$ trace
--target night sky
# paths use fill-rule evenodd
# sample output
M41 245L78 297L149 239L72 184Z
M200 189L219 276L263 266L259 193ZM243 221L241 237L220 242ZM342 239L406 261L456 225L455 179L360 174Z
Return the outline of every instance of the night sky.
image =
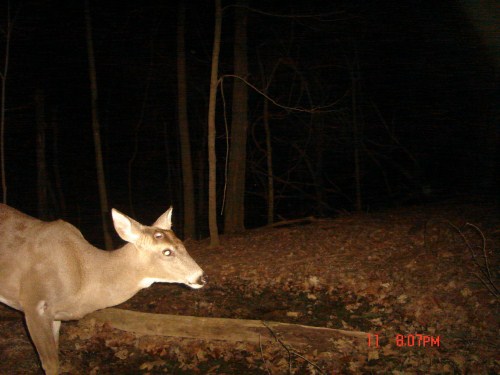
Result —
M355 1L249 1L256 12L250 12L248 30L249 82L261 89L276 63L281 62L267 91L274 100L288 107L327 108L314 114L270 106L278 219L314 215L333 216L339 210L352 210L354 198L352 115L352 82L356 80L356 109L361 137L361 166L363 201L365 210L482 194L495 195L497 152L498 91L497 87L498 47L486 40L460 1L415 1L393 2ZM99 108L110 205L148 222L173 203L177 222L182 216L182 192L176 106L176 1L133 3L90 1L99 95ZM90 118L90 98L83 1L15 1L10 4L13 20L6 94L6 152L8 203L30 214L37 215L36 110L34 105L36 92L44 99L49 177L54 181L58 168L66 207L63 213L55 204L53 215L84 227L94 221L99 226L99 206ZM206 235L206 136L214 3L210 1L187 1L186 40L190 123L200 236ZM262 116L263 97L251 90L249 101L249 121L246 226L263 225L266 212ZM223 18L220 74L232 74L234 8L226 7ZM218 193L222 197L226 144L221 95L219 90L217 113ZM224 90L230 122L231 78L224 79ZM321 205L316 201L318 180L326 197ZM4 69L5 37L2 33L0 58ZM0 11L2 31L6 25L6 4ZM318 164L319 137L324 151ZM101 241L97 230L90 238Z

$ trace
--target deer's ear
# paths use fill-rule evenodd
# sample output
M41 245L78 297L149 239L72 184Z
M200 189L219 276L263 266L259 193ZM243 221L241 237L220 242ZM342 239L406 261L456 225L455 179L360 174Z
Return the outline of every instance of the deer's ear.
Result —
M154 226L164 230L171 230L172 223L171 221L173 208L171 206L167 211L158 218L153 225Z
M113 208L112 211L112 215L114 226L119 236L124 240L131 243L135 243L139 238L141 234L141 224L140 224L126 215Z

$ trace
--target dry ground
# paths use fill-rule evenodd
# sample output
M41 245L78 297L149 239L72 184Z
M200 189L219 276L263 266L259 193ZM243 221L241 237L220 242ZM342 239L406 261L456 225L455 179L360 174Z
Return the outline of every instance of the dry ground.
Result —
M296 348L276 337L276 343L252 344L136 335L116 330L101 324L64 323L61 332L61 362L63 371L72 374L366 374L390 373L394 374L447 373L500 374L499 351L499 305L498 286L500 222L496 208L479 201L472 203L455 203L402 209L373 214L344 215L328 220L308 220L283 226L248 231L240 235L222 236L220 249L209 249L207 241L188 241L186 247L210 277L208 287L194 291L177 285L154 285L119 307L138 311L185 315L278 321L367 332L366 339L336 336L325 344ZM25 333L20 314L1 305L0 310L0 374L42 374L33 348Z

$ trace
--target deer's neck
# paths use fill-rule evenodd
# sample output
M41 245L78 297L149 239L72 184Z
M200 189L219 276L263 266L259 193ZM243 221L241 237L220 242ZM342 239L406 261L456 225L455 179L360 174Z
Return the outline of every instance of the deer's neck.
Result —
M77 319L92 311L117 305L127 300L137 293L142 287L141 283L143 272L144 264L139 251L130 243L121 248L110 252L91 247L82 254L81 271L81 278L78 290L71 298L69 303L56 310L60 312L59 316L62 320L71 319Z

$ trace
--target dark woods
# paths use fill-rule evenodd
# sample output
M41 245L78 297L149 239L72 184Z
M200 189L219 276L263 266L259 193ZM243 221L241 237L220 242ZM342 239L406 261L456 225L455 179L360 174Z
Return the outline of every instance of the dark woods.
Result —
M59 4L33 2L11 3L10 12L2 11L1 58L3 94L2 160L8 204L45 219L63 217L90 232L85 235L96 242L103 241L100 216L103 193L112 206L141 219L155 217L172 204L176 213L175 230L185 237L199 238L208 236L209 181L208 148L211 69L217 61L214 119L215 190L218 231L233 232L286 219L308 216L332 216L343 210L373 210L389 206L413 204L495 192L496 143L495 70L498 65L485 19L454 1L424 4L411 1L397 7L363 2L259 2L241 0L221 3L219 54L214 55L215 2L199 1L154 5L113 5L89 1L90 34L83 5L71 2ZM97 146L102 150L103 179L98 178ZM93 44L94 68L89 63L89 39ZM94 88L90 80L92 68L96 78Z

